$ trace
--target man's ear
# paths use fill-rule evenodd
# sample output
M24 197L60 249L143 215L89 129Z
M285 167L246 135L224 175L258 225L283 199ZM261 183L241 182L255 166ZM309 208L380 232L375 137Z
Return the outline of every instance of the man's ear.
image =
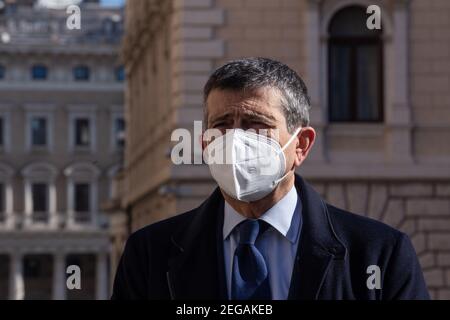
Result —
M305 160L311 149L313 145L315 140L316 134L315 130L311 127L307 126L309 127L303 127L298 134L298 138L296 148L296 153L295 166L300 166L304 160Z

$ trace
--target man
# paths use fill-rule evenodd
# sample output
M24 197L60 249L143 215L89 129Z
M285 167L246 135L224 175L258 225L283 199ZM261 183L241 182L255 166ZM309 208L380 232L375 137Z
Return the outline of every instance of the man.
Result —
M295 171L306 159L314 143L316 133L309 123L310 104L305 84L295 72L280 62L262 58L248 58L227 63L212 74L204 88L206 127L224 134L213 139L203 139L204 154L212 175L219 186L203 204L188 212L143 228L132 234L128 240L116 274L112 299L372 299L380 300L429 298L419 263L410 241L406 235L379 222L344 211L325 203L320 197ZM231 154L223 163L212 157L222 152Z

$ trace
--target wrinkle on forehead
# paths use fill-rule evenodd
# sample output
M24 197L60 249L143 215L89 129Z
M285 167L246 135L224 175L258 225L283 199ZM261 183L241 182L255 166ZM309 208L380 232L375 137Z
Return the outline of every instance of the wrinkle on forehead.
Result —
M213 113L215 118L223 114L228 114L232 113L235 116L243 115L250 116L259 116L264 115L268 117L275 118L275 112L280 112L281 101L280 92L276 88L268 87L244 91L214 89L210 94L207 100L207 119L209 124L212 104L216 108ZM223 93L218 95L217 93Z

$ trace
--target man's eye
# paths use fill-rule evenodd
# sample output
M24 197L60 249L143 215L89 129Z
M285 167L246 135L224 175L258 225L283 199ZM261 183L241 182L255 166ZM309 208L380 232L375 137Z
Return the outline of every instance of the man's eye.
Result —
M224 122L218 122L220 123L216 123L213 125L213 129L214 128L222 127L226 125Z
M251 123L251 127L258 128L269 128L270 126L270 125L264 122L258 121L252 121Z

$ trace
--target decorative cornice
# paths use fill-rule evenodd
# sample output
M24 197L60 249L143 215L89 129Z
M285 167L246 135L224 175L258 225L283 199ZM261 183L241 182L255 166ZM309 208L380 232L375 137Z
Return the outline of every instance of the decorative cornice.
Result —
M54 111L55 107L55 104L49 103L26 103L24 106L24 110L28 112L32 112L36 111L37 112L49 112Z
M0 50L3 55L11 54L12 55L34 55L32 56L41 55L54 55L77 56L110 56L114 57L119 55L120 45L99 45L95 46L91 45L62 46L47 46L25 45L0 45Z
M69 112L86 112L95 113L97 109L97 105L91 104L74 104L70 105L66 105L68 106L66 107Z

